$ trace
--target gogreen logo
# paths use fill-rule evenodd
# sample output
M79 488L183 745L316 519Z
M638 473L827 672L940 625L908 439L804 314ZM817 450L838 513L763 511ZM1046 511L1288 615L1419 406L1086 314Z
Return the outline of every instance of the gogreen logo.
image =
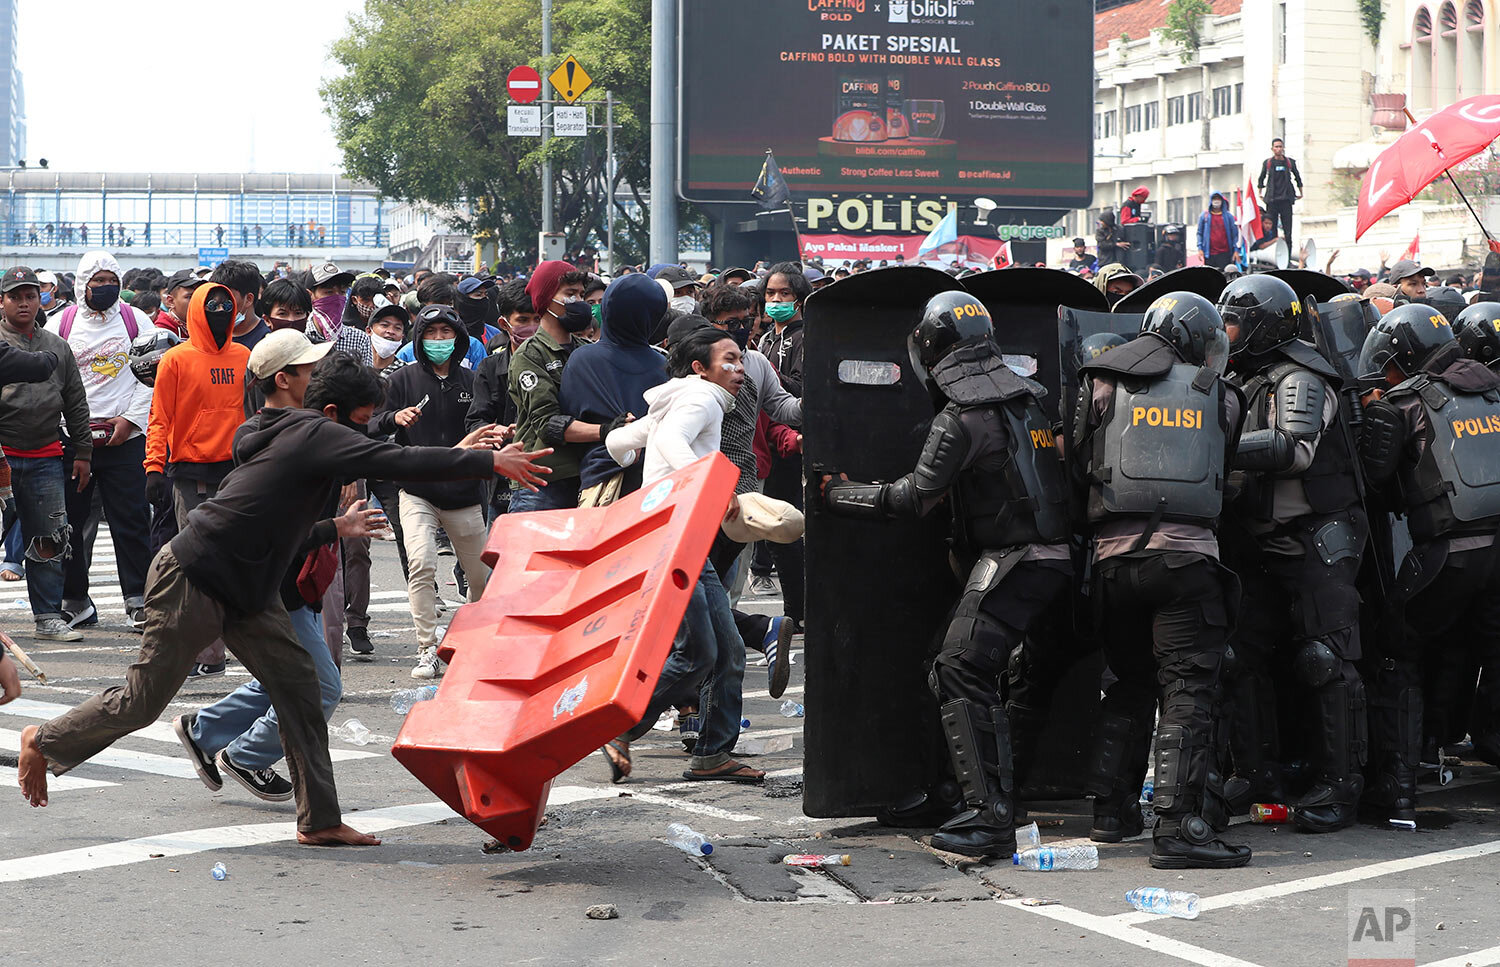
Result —
M1064 237L1065 231L1062 226L1001 225L996 227L997 236L1003 240L1014 240L1043 239Z

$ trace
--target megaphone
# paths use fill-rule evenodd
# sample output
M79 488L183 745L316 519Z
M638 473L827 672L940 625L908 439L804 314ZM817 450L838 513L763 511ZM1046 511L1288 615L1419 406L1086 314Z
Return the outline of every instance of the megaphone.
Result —
M1317 252L1315 243L1313 239L1309 238L1304 242L1304 254L1305 262L1303 267L1309 270L1317 271L1321 270L1316 259Z
M1289 264L1289 247L1283 238L1276 238L1275 245L1253 250L1249 253L1249 259L1252 270L1257 271L1268 271L1272 269L1286 269Z

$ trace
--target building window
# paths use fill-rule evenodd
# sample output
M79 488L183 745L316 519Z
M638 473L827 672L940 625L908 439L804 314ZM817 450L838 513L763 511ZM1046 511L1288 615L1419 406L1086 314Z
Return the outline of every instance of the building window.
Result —
M1185 99L1182 95L1168 98L1167 103L1168 126L1181 124L1185 122Z
M1181 224L1185 222L1185 215L1186 199L1182 198L1168 199L1166 205L1166 222L1170 224Z
M1448 104L1458 99L1458 15L1453 3L1444 3L1439 11L1438 36L1434 41L1434 77L1435 95L1439 103Z
M1095 122L1095 138L1100 140L1116 136L1116 111L1107 111L1096 114Z
M1154 101L1142 105L1142 130L1152 130L1157 129L1160 125L1159 103Z
M1187 121L1191 122L1199 120L1202 116L1202 95L1200 91L1186 96Z
M1217 117L1239 113L1240 107L1235 86L1227 85L1212 89L1212 116Z
M1124 134L1136 133L1142 130L1142 104L1125 107L1123 116Z
M1485 59L1484 34L1484 12L1481 0L1469 0L1465 7L1463 21L1463 33L1459 40L1460 56L1460 96L1467 97L1484 93Z
M1433 44L1431 15L1426 7L1420 7L1413 19L1412 42L1408 52L1410 67L1408 74L1411 86L1410 98L1416 110L1430 110L1433 105L1432 87L1433 81Z

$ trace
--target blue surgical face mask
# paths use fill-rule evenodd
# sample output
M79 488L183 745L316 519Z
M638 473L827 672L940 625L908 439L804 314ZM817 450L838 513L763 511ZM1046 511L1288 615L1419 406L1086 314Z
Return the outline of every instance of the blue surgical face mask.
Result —
M438 340L431 340L423 339L423 351L432 364L439 365L447 362L453 355L456 339Z
M40 295L40 304L44 307L49 306L53 301L53 292L42 292Z

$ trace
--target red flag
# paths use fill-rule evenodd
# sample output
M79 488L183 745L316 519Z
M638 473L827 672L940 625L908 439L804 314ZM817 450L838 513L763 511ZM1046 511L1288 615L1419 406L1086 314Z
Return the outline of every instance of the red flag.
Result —
M1247 176L1247 183L1245 189L1240 195L1237 215L1242 239L1248 248L1250 238L1259 241L1261 237L1261 210L1256 197L1254 179Z
M1010 242L1003 242L993 257L992 262L993 268L998 269L1009 267L1012 263L1012 258Z
M1402 255L1402 259L1420 262L1420 233L1418 232Z

